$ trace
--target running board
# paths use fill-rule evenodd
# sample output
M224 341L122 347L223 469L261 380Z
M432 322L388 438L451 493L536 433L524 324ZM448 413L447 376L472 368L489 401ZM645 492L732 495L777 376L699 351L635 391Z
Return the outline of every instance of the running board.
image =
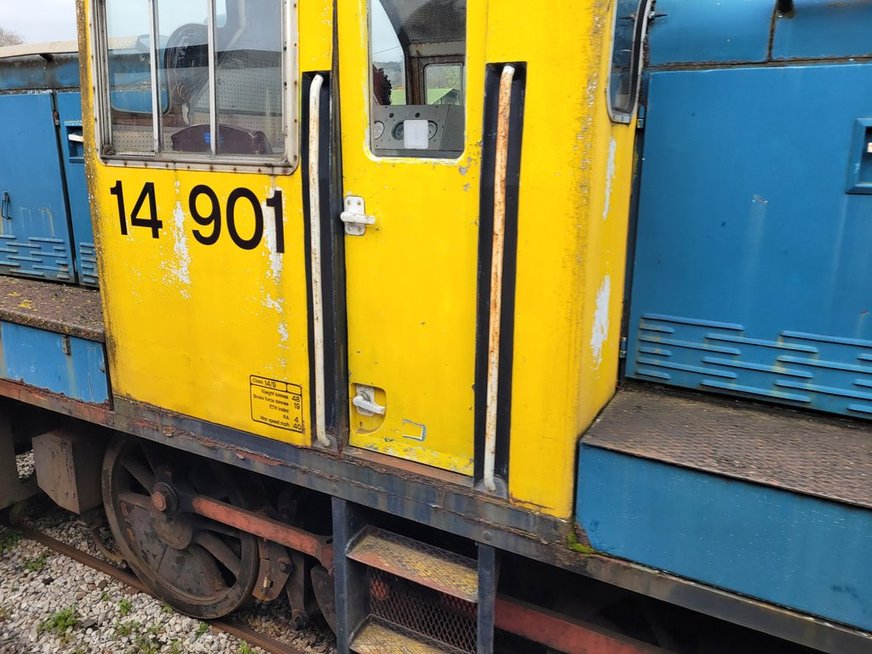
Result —
M478 603L478 574L476 561L443 549L373 527L365 527L352 542L347 555L351 560L471 603Z
M378 525L386 523L385 516L334 497L333 504L334 533L333 537L336 590L336 620L337 648L340 654L400 653L413 654L492 654L496 587L496 550L487 544L475 544L477 560L439 547L385 530Z
M456 651L440 647L425 637L399 631L393 626L375 619L369 619L356 635L351 645L351 650L357 654L452 654Z

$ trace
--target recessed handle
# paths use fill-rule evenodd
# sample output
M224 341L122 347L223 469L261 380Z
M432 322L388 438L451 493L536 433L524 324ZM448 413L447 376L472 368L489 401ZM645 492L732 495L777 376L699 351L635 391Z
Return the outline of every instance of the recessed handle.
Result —
M12 220L11 209L11 199L8 191L3 191L2 196L0 196L0 215L2 218Z

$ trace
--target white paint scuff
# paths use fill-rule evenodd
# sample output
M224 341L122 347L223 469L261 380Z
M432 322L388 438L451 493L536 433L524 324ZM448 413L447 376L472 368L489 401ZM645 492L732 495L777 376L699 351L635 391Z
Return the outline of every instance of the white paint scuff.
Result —
M276 284L280 284L283 271L284 255L277 252L277 242L276 223L274 219L274 209L267 206L265 202L261 204L262 215L264 216L264 237L267 247L266 251L269 258L269 275ZM274 183L267 188L266 198L273 197L278 187ZM286 203L283 196L283 215L287 223Z
M616 140L613 136L610 141L609 153L607 167L607 175L605 193L605 199L602 219L606 221L610 212L611 206L611 200L613 188L613 180L615 175L617 144Z
M597 294L596 307L590 345L596 369L602 363L603 348L608 339L609 333L609 315L611 288L611 283L610 276L606 275Z
M167 267L170 273L183 285L181 293L186 299L190 297L189 288L191 283L189 270L191 262L185 230L185 215L181 203L177 201L173 214L172 230L174 242L173 246L174 258Z

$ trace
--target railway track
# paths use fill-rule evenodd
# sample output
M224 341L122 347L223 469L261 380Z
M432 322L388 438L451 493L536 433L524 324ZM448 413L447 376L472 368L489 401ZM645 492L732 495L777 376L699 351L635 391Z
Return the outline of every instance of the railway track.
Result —
M141 593L150 594L148 590L136 576L112 564L77 549L25 524L19 524L14 527L27 538L33 540L58 553L107 575ZM230 620L216 620L210 622L211 627L232 635L264 650L270 654L306 654L302 650L265 635L259 633L241 622Z

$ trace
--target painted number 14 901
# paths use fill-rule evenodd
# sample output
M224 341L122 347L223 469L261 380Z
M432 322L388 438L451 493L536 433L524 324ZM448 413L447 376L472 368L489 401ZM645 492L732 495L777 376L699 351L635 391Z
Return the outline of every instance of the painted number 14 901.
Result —
M246 188L233 189L223 207L214 190L203 184L193 187L188 198L189 213L198 227L191 230L194 237L202 245L213 245L218 242L224 229L235 245L244 250L254 250L261 242L264 235L264 211L258 198L253 191ZM123 183L118 180L109 192L116 197L121 235L128 235L130 227L150 228L152 238L159 239L164 224L158 217L154 182L145 182L134 203L132 211L128 214ZM276 189L271 197L265 201L265 206L272 210L275 223L276 251L281 254L285 251L284 236L283 195L281 190ZM250 208L254 219L248 220L244 234L237 223L237 212L240 207Z

